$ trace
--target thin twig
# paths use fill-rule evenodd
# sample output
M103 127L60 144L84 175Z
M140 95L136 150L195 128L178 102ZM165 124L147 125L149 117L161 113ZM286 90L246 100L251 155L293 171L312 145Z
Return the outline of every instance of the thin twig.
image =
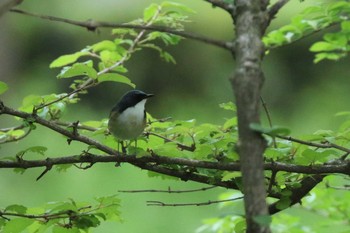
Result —
M273 19L283 6L289 2L289 0L280 0L278 1L268 9L269 19L269 23Z
M241 199L243 199L243 195L242 197L233 198L229 199L221 200L212 201L210 200L206 202L192 203L177 203L173 204L169 203L165 203L160 201L147 201L147 206L163 206L161 207L169 206L173 207L186 206L203 206L220 203L233 201Z
M146 132L145 135L148 136L150 135L158 137L162 139L164 139L165 142L172 142L176 144L181 150L185 150L193 152L196 148L195 143L191 143L193 144L190 146L188 146L179 142L173 140L156 133L152 132Z
M215 188L217 188L217 186L209 186L211 187L206 187L197 189L183 190L173 190L169 187L168 186L168 190L158 190L154 189L146 190L120 190L117 192L128 193L149 193L147 192L156 193L167 193L171 194L176 193L176 194L183 193L196 192L209 190Z
M318 143L307 141L302 140L294 138L290 136L283 136L277 135L276 137L290 141L299 143L300 144L306 145L319 148L332 148L337 149L341 151L343 151L347 153L350 153L350 149L344 147L327 141L328 142L322 143ZM347 154L345 157L346 158Z
M26 137L31 133L32 129L30 127L27 132L26 132L22 135L18 137L14 137L7 139L3 141L0 141L0 145L1 144L7 143L14 142L18 141Z
M260 98L260 99L264 110L270 127L271 128L273 127L272 122L272 120L268 109L266 103L262 97L261 95ZM272 138L273 142L274 149L275 148L277 148L276 138L274 135Z

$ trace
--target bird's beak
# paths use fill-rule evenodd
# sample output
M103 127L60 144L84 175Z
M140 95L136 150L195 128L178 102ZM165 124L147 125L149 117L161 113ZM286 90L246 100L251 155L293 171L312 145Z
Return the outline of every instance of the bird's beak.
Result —
M154 96L154 94L147 94L146 98L149 98Z

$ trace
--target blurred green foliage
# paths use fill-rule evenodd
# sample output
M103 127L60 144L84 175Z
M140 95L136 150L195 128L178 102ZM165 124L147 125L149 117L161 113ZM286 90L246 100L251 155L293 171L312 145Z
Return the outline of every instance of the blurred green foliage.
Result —
M0 51L1 69L0 93L6 91L8 83L9 90L2 96L4 101L14 106L22 106L22 110L30 112L37 103L44 104L59 98L61 94L46 94L68 92L69 78L84 74L99 81L113 81L125 83L154 93L158 96L148 107L148 111L159 118L171 116L176 120L169 125L151 124L158 130L174 127L174 132L166 131L169 135L181 131L181 124L188 124L183 130L191 128L197 133L208 129L216 132L215 137L199 139L203 142L197 156L213 152L207 145L219 148L228 148L229 139L223 140L225 130L232 128L236 122L231 112L219 109L217 104L231 100L233 96L228 80L234 68L231 56L223 51L187 40L174 48L166 46L167 52L154 45L144 46L153 49L137 53L127 65L114 71L123 73L98 78L100 72L126 52L114 38L115 34L127 33L132 36L132 31L113 31L114 35L109 35L106 29L93 33L70 26L8 13L0 20L0 43L5 44ZM266 83L264 96L275 124L287 125L295 133L308 133L324 128L336 130L338 125L344 118L334 118L334 113L348 109L347 73L346 58L336 63L321 61L327 65L312 65L313 54L307 52L312 42L323 36L314 34L309 38L296 42L292 45L272 51L267 55L265 67ZM6 206L11 203L22 203L26 206L38 206L45 202L60 200L60 204L66 203L69 198L90 201L96 196L108 196L121 189L166 188L199 187L199 184L180 184L171 180L149 179L146 173L127 165L120 169L111 166L100 165L85 171L68 169L65 173L51 172L36 184L34 180L41 172L38 168L26 172L24 177L9 171L1 171L3 191L0 196L0 206ZM143 206L146 200L167 200L171 202L196 202L200 200L215 199L221 191L198 193L180 197L166 196L159 194L123 195L120 211L126 222L119 224L103 223L95 232L107 232L111 229L127 232L181 232L192 231L200 226L200 220L208 218L198 232L209 230L216 232L223 229L234 229L238 233L244 230L243 218L232 214L233 208L237 215L242 214L243 204L239 202L221 205L219 210L229 213L221 218L211 218L219 213L215 206L169 209ZM144 8L143 20L150 20L155 9L155 3L146 9L146 3L141 1L136 5L120 1L117 8L113 0L102 3L76 1L69 6L58 2L25 2L20 7L40 13L72 18L125 22L138 18ZM307 199L310 209L297 208L277 215L272 220L276 232L298 232L297 227L304 232L320 232L335 223L330 221L318 226L305 221L299 216L308 216L315 221L321 215L332 216L341 227L347 210L340 200L345 196L322 186ZM106 82L90 90L88 95L84 95L78 105L68 106L64 103L41 109L42 116L50 118L77 119L83 121L107 118L110 107L129 86ZM44 152L54 156L81 153L81 145L75 143L68 147L62 138L44 129L36 129L30 142L25 140L15 148L9 145L1 145L2 157L11 156L20 151L22 155L35 152L34 158ZM185 27L189 31L197 31L223 39L232 39L232 27L230 19L204 2L187 3L198 13L190 18L194 23ZM345 33L348 41L348 24L344 23L337 29L330 28L323 41L310 47L313 52L322 52L317 55L316 62L326 58L334 59L334 55L324 55L339 49L340 40L334 40L334 35ZM339 155L330 150L313 151L305 147L298 150L297 162L301 164L319 163ZM271 30L270 35L278 33L276 24L285 24L290 21L290 15L310 3L294 3L282 10ZM265 152L268 159L292 159L285 156L296 146L281 139L278 149L270 148ZM100 58L98 65L92 65L96 60L76 63L64 69L59 75L60 81L55 80L56 72L48 69L49 63L54 60L50 67L59 67L71 64L89 53L96 53ZM179 42L177 37L169 37L165 34L150 33L147 40L161 39L163 44L169 45ZM327 140L343 140L348 128L343 125L343 131L322 131ZM281 190L299 179L282 173L277 179ZM98 217L88 215L88 219L79 219L74 223L93 226L100 224ZM16 232L30 224L26 219L8 226L7 232ZM303 36L303 29L297 28L296 33L283 38L298 39ZM172 144L168 149L164 147L155 148L158 153L172 154ZM12 206L8 209L16 213L23 213L25 206ZM26 133L20 130L8 132L11 137L18 137ZM203 126L203 122L222 124L224 128ZM339 198L333 198L326 204L319 200L324 200L325 193ZM4 127L15 122L5 118L0 127ZM234 179L237 175L224 173L222 179ZM180 138L181 142L188 143L193 139L189 136ZM272 46L285 44L282 38L279 43L270 41ZM166 60L176 64L166 63L159 59L159 54ZM345 182L331 177L330 182ZM219 197L223 199L235 194L230 193ZM236 160L238 155L232 152L231 159ZM37 208L27 213L41 213ZM300 25L301 21L296 19L291 22ZM318 212L320 208L325 209L326 214ZM235 110L227 104L224 109ZM63 54L72 54L65 57L56 58ZM22 102L23 98L30 94L30 98ZM260 132L266 129L254 126ZM198 121L183 121L194 118ZM70 99L70 104L78 100ZM349 50L346 45L343 53ZM337 59L344 56L339 53ZM128 70L128 77L123 75ZM53 232L64 232L57 229ZM43 143L42 134L46 139Z

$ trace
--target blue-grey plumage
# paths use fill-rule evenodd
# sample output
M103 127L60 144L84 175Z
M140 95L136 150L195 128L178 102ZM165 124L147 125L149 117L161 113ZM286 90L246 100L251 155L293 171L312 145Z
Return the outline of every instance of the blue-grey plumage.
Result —
M153 94L147 94L141 91L137 90L133 90L128 92L123 96L121 98L116 105L112 110L109 117L108 128L111 133L115 137L120 140L132 140L137 138L143 131L146 125L146 117L145 104L148 98L153 96Z

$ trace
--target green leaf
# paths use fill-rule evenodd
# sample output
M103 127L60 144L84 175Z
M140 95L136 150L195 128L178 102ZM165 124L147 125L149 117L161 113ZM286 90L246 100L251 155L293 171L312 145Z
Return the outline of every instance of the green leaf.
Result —
M0 94L2 94L7 91L8 87L6 83L1 81L0 82Z
M172 55L165 51L161 51L160 54L161 58L163 58L166 62L170 62L174 64L176 64L176 61Z
M72 63L76 62L80 57L89 55L89 52L87 51L80 51L73 54L65 55L63 55L56 59L51 63L49 67L52 68L56 68L65 66Z
M272 217L269 215L261 215L253 217L253 220L259 224L259 225L264 226L268 226L270 225L272 221Z
M310 51L314 52L327 51L332 51L338 48L339 47L334 44L328 42L320 41L322 42L317 42L313 44L310 48Z
M126 84L134 88L135 88L136 85L132 83L130 79L122 75L115 73L106 73L98 76L97 80L99 81L97 82L103 82L110 81L122 83Z
M91 78L96 79L97 78L97 74L96 70L92 67L92 61L86 61L88 62L81 63L77 63L72 66L68 66L63 68L57 78L69 78L77 76L83 76L81 75L87 76Z
M261 133L266 134L270 136L275 136L279 135L283 136L284 135L288 135L290 134L290 130L287 128L279 126L274 126L271 128L265 127L257 123L251 123L250 126L251 129Z
M77 228L82 229L87 229L91 227L96 227L101 224L100 223L99 219L94 215L90 214L91 215L82 215L75 218L74 217L73 223Z
M26 218L17 218L12 220L8 222L7 223L2 230L2 233L19 233L25 231L26 228L35 222L35 220Z
M232 102L229 102L225 103L221 103L219 106L219 107L224 109L227 110L236 112L236 107L234 103Z
M5 209L6 212L14 212L20 214L25 214L27 210L27 207L26 207L22 205L15 204L13 205L7 206Z
M143 18L144 22L148 22L158 11L161 8L156 4L154 3L152 4L144 10L143 14Z
M190 8L185 5L175 2L165 1L166 2L162 2L161 5L163 7L169 7L179 9L186 12L191 13L197 13L192 9Z
M277 209L282 210L286 209L287 208L291 205L291 201L289 197L287 196L282 196L282 198L277 202L276 207Z
M121 221L119 207L120 209L120 199L115 195L111 195L113 196L109 196L96 198L96 200L99 204L99 208L100 207L96 212L96 214L100 214L98 216L102 217L105 220Z
M19 156L19 154L23 156L25 153L30 152L42 155L44 156L46 151L47 151L47 148L42 146L32 146L34 147L30 147L17 153Z
M81 231L76 227L68 228L70 229L57 225L55 225L52 230L52 233L81 233Z
M104 50L100 52L100 57L102 62L107 66L114 65L114 63L115 63L121 59L122 59L123 56L116 51L112 51Z
M99 42L91 46L94 53L95 52L96 52L104 50L115 51L116 49L116 44L112 41L108 40L104 40L104 41Z

